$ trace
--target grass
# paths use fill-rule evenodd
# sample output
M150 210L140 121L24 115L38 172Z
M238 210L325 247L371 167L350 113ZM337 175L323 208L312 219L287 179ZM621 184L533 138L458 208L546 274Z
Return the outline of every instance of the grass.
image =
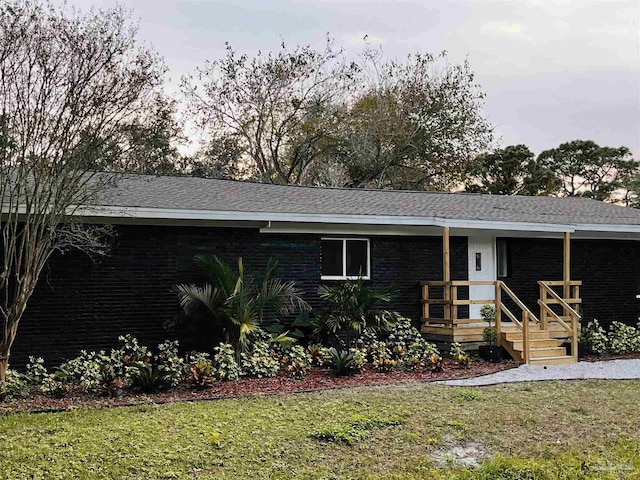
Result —
M227 478L398 479L447 478L509 479L640 478L640 417L638 408L640 381L575 381L487 387L473 391L436 385L383 386L270 397L249 397L217 401L100 409L84 409L52 414L18 414L0 418L0 478ZM453 446L464 446L471 442L483 446L488 457L478 470L459 468L453 462L435 465L433 453L446 452Z

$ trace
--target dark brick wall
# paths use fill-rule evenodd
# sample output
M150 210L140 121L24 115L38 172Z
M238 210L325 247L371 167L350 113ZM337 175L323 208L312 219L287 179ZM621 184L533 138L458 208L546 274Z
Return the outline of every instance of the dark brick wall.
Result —
M581 289L583 323L596 318L605 326L615 320L635 325L638 317L640 301L635 298L638 293L638 281L640 276L638 250L637 242L630 241L596 240L571 240L571 278L583 282ZM534 313L538 314L539 310L537 303L539 296L538 280L562 280L563 244L562 240L548 239L531 239L507 238L509 257L509 278L504 279L508 285Z
M193 257L199 254L219 256L229 262L234 262L242 255L247 269L263 269L271 256L279 261L279 277L285 280L295 280L313 307L319 307L316 290L320 284L320 235L274 234L260 234L258 229L187 227L119 226L116 243L110 256L96 261L77 253L52 258L25 313L12 353L12 364L17 367L25 363L29 355L43 356L48 363L54 363L77 354L79 350L107 349L117 345L117 336L130 332L146 344L152 345L171 335L162 326L180 316L174 286L178 283L202 280L202 274L194 264ZM390 308L419 322L421 311L419 281L424 280L439 280L442 273L442 246L440 237L367 236L371 240L372 274L371 285L392 285L396 294ZM452 279L467 279L467 238L452 237L451 242Z
M114 243L112 255L92 261L84 254L77 252L54 256L44 270L36 290L28 305L13 346L11 362L15 367L23 364L30 355L41 356L53 364L63 358L77 354L80 349L95 350L114 346L120 334L131 333L147 344L158 343L164 336L163 323L175 315L178 305L173 289L176 273L176 232L172 228L127 226L120 228Z

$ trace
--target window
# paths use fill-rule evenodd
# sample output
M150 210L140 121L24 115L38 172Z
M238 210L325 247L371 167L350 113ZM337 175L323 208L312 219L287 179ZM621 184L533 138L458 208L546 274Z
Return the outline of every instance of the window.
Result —
M508 253L507 242L504 240L499 240L496 242L497 258L497 274L498 278L508 276Z
M368 239L332 238L323 238L321 246L322 263L321 274L322 279L337 280L357 279L361 274L364 279L370 279L370 247Z

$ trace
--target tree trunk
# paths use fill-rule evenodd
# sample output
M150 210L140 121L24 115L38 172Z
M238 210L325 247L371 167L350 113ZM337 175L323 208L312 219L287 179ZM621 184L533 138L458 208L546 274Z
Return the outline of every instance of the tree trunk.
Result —
M0 359L0 383L5 381L6 376L6 372L8 368L8 353L7 351L6 356L4 352L0 352L0 357L3 359Z

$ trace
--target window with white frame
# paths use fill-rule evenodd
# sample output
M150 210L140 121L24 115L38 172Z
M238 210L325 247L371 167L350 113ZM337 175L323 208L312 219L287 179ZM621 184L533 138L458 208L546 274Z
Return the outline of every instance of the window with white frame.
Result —
M357 279L360 275L365 279L370 279L370 244L368 239L346 238L321 238L321 253L322 259L321 278L328 280L344 280Z
M504 240L497 240L496 244L497 256L497 274L498 278L507 277L509 273L508 256L508 243Z

